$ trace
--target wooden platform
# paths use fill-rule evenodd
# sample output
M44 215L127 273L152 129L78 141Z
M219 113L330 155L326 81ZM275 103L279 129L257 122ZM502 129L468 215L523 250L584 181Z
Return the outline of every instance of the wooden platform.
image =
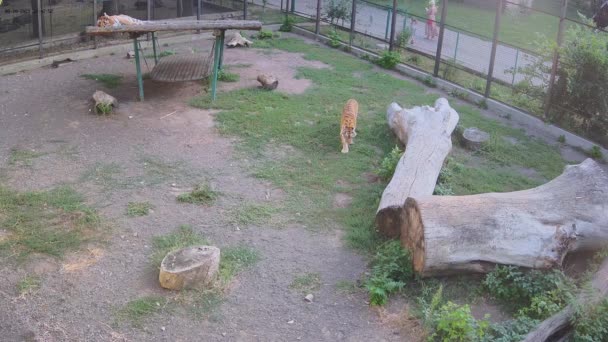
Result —
M193 54L189 55L174 55L165 57L160 59L159 63L155 66L150 75L153 80L165 82L177 82L201 80L209 76L210 70L210 63L213 63L208 56L204 56L200 54Z

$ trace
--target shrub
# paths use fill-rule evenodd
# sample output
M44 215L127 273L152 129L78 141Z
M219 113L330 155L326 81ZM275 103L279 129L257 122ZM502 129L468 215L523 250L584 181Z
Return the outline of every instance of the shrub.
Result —
M538 320L529 318L529 317L522 316L514 319L499 323L491 324L483 340L485 342L519 342L535 327L541 322Z
M406 27L402 31L398 33L396 41L397 41L397 46L401 48L401 49L405 49L410 42L412 35L410 29Z
M593 146L592 148L587 151L587 155L592 158L597 160L601 160L603 158L603 154L601 150L598 146Z
M393 240L387 242L380 247L374 257L372 263L372 273L370 278L366 283L370 298L371 305L384 305L387 301L389 295L402 289L405 284L413 277L413 271L411 263L411 256L408 250L401 247L400 241Z
M295 20L289 16L285 16L285 17L282 24L279 29L279 31L284 32L291 32L293 28L293 23L294 25Z
M397 164L404 152L396 145L382 161L380 167L377 172L378 176L382 179L386 181L390 180L392 177L396 168Z
M269 30L264 30L264 29L260 31L257 36L258 39L272 39L273 37L273 32Z
M336 48L340 46L341 44L339 34L338 34L336 29L332 29L328 34L329 42L328 40L328 45L334 48Z
M469 305L461 306L449 301L439 309L435 318L436 323L433 335L434 340L445 341L479 341L483 339L489 326L487 320L478 321L472 316Z
M350 17L350 13L351 5L350 1L346 0L329 0L325 7L325 16L330 20L330 24L334 25L334 20L336 23L341 20L343 24L346 19L347 21Z
M95 112L98 114L103 115L107 115L113 112L113 108L112 104L105 103L101 103L101 102L95 105Z
M565 135L560 135L557 140L560 144L564 144L566 143L566 139Z
M380 58L376 59L375 63L380 66L386 69L392 69L399 63L401 59L401 55L397 52L391 51L384 51L381 56Z
M608 340L608 299L605 299L597 305L587 308L579 307L576 311L573 322L574 324L573 342L585 342L604 341Z

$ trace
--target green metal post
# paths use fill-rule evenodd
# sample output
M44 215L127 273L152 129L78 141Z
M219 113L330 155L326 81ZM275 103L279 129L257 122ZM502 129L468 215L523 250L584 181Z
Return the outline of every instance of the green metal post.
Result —
M513 87L515 79L515 78L517 71L519 55L519 49L517 49L516 52L515 65L514 65L512 81L511 86Z
M403 26L402 31L405 31L407 24L407 12L405 12L404 15Z
M390 7L387 12L386 26L385 33L385 40L388 39L389 33L389 29L391 21L391 18L392 10Z
M220 69L221 71L223 64L224 44L225 42L225 30L221 30L220 39L221 37L220 54L219 62L218 69Z
M294 13L295 9L295 0L291 0L291 13Z
M144 92L142 75L141 70L139 51L137 37L133 38L136 67L137 81L138 81L139 95L140 101L144 101Z
M457 35L457 37L455 47L453 61L456 62L457 57L457 53L459 45L459 40L460 34L458 30Z
M155 65L158 63L158 58L157 54L156 41L155 32L152 32L151 35L152 39L153 49Z
M219 67L220 53L220 47L222 43L221 40L222 40L221 35L216 36L215 46L214 53L214 60L212 78L212 100L213 102L216 98L217 82Z

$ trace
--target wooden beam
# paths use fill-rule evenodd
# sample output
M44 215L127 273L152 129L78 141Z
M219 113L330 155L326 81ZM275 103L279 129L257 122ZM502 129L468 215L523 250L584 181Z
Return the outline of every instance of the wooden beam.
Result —
M260 31L263 24L259 21L233 20L204 20L196 21L176 20L174 21L155 21L145 22L141 24L117 27L105 27L87 26L85 32L89 35L101 35L111 33L121 33L142 34L151 32L166 31L199 30L216 30L214 29L227 30L231 29L240 30L253 30Z

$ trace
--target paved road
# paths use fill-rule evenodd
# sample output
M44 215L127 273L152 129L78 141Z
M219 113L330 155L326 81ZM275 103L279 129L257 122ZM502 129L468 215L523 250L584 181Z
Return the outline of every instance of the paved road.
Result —
M488 72L492 45L491 41L446 28L441 56L445 60L454 60L461 65L484 74ZM356 31L381 39L385 38L387 23L389 16L386 8L375 6L358 1L357 6ZM520 67L531 63L533 56L506 45L498 45L494 71L494 77L508 83L517 82L524 78L520 73L514 76L508 72L516 66ZM429 40L425 38L424 19L419 19L415 30L414 43L410 47L416 50L429 54L435 55L438 44L437 39ZM316 16L316 0L296 0L295 11L312 17ZM399 14L397 18L397 30L401 30L404 25L404 20L409 27L410 20ZM268 5L273 7L280 8L282 0L268 0ZM343 26L350 28L350 22L345 20ZM322 0L324 9L327 0ZM256 2L261 4L261 0L255 0Z

